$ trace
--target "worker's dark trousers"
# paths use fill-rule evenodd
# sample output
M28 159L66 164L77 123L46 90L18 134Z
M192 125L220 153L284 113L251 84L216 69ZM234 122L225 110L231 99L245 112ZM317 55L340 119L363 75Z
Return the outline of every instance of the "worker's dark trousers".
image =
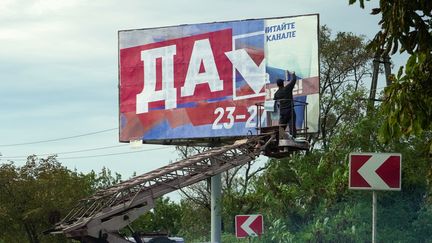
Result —
M295 111L292 109L288 109L290 110L281 110L280 113L280 118L279 123L284 129L285 130L288 124L290 134L294 137L296 137L296 129L295 125L296 117Z

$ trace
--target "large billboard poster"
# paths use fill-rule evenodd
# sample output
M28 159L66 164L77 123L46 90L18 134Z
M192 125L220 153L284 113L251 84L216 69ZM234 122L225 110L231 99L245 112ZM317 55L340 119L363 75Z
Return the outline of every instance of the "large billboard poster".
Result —
M261 117L263 124L266 122L265 115L259 116L256 104L271 99L276 89L276 79L291 80L293 71L299 77L293 93L295 101L308 103L307 108L296 106L297 119L296 123L298 127L307 126L307 133L318 132L319 111L318 14L299 16L185 25L157 28L119 31L119 85L120 141L142 140L147 141L244 136L256 134L257 118ZM306 111L308 125L303 123Z

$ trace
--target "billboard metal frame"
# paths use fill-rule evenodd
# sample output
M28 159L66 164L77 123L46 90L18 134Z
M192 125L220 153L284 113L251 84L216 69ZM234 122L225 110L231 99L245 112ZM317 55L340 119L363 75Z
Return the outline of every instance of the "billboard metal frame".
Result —
M309 13L311 14L306 14L286 16L256 18L235 20L220 21L174 25L154 27L144 28L128 29L118 30L117 34L118 42L118 90L118 107L120 107L121 100L120 99L121 74L120 69L121 68L120 61L120 33L125 32L143 30L161 29L173 27L179 27L203 24L215 24L247 21L260 20L274 20L279 19L300 17L313 16L317 16L317 24L316 28L317 34L318 67L318 80L320 80L320 41L319 37L320 25L320 17L319 13ZM164 139L158 139L140 140L145 144L179 145L186 146L219 146L222 144L229 144L236 140L253 135L249 134L244 136L230 136L210 137L188 138ZM118 114L119 124L118 135L120 139L121 125L120 116L121 112L119 108ZM302 133L306 136L312 134L319 133L320 126L318 125L318 131L311 133ZM128 143L132 141L123 140L119 139L119 142ZM320 99L320 88L318 84L318 99ZM233 100L236 100L236 94L233 94ZM320 123L320 116L318 116L318 124ZM247 98L257 97L255 95Z

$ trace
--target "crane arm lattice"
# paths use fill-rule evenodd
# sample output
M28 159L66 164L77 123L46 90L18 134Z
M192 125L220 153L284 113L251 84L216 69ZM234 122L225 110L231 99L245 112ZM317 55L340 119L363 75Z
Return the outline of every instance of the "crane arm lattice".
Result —
M238 140L233 144L223 146L211 149L144 174L135 177L97 192L93 195L80 201L77 206L73 208L65 218L58 223L52 231L52 233L62 233L69 237L77 239L83 239L83 237L93 237L97 238L104 234L107 236L112 234L111 242L122 242L116 240L114 235L122 228L126 226L141 215L153 208L155 199L165 194L190 185L230 169L237 166L243 165L255 159L260 153L264 146L259 149L259 144L263 144L262 137L254 137L249 139Z

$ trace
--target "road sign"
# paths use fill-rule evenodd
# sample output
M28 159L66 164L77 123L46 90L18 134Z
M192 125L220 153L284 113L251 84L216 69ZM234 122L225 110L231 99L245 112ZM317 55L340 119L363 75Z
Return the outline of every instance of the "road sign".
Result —
M258 214L254 215L236 215L235 219L236 235L237 238L255 237L259 236L263 234L263 219L262 215Z
M349 163L349 189L368 190L401 190L401 154L397 153L351 153Z

